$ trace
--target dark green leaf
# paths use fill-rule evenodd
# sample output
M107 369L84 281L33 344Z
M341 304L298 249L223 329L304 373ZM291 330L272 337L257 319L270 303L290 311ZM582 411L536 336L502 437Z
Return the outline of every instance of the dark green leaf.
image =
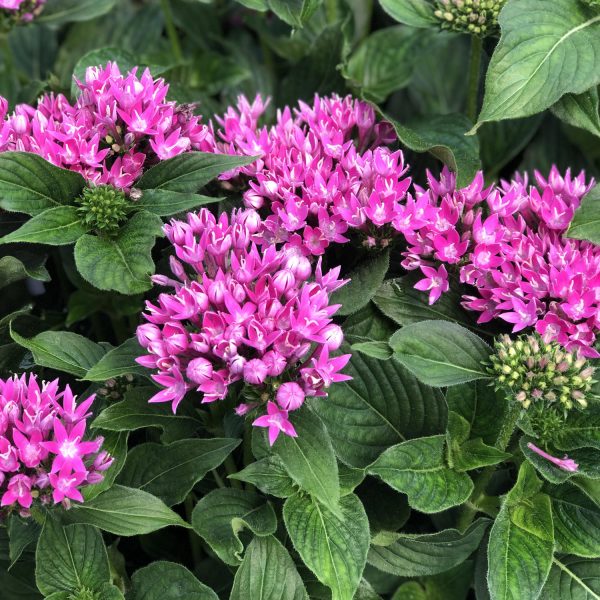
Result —
M82 224L76 208L72 206L60 206L48 209L32 218L15 231L1 238L0 243L10 243L17 242L38 243L50 245L63 245L75 243L82 235L86 234L89 229Z
M118 478L120 484L146 491L161 499L169 506L182 502L195 484L203 478L208 471L219 466L239 444L241 440L233 439L210 438L212 439L191 439L183 440L167 445L148 443L138 445L129 452L125 465Z
M139 535L152 532L167 526L174 525L189 527L187 523L160 500L154 496L141 490L115 485L108 490L84 504L76 504L66 514L68 519L73 522L93 525L103 530L119 536L128 536Z
M282 20L294 28L301 28L312 15L319 6L322 0L267 0L268 7Z
M352 380L335 384L330 388L328 397L324 399L315 398L312 402L315 409L327 427L335 450L340 459L354 467L363 468L369 465L387 448L414 436L424 436L444 431L446 423L446 408L443 396L440 391L421 384L412 374L396 361L381 361L359 354L354 354L344 371L351 376Z
M402 328L392 336L389 343L394 353L394 359L398 360L426 384L440 387L455 385L478 379L489 378L484 365L488 360L492 349L478 336L456 324L444 321L423 321Z
M103 472L104 478L100 483L87 486L82 489L82 494L86 502L94 498L109 489L113 484L117 476L123 468L127 455L127 448L128 432L123 432L101 431L100 433L104 439L102 446L102 450L107 452L114 458L110 468Z
M63 526L53 518L48 516L38 543L36 555L36 583L41 592L47 595L57 592L72 592L84 587L95 590L110 579L108 559L101 533L93 527L79 524Z
M104 354L104 350L101 346L82 336L71 332L61 332L45 331L30 339L25 339L11 328L10 334L13 340L23 347L32 352L35 364L66 372L81 377L86 373L89 368L98 362Z
M594 14L577 0L555 0L549 12L546 0L520 0L508 2L500 14L499 21L502 31L502 37L494 52L487 73L484 100L478 123L535 114L551 106L566 93L581 93L600 82L600 66L590 57L600 52L600 15Z
M41 527L33 518L23 518L14 513L9 517L7 526L9 538L9 556L11 563L11 568L17 562L23 553L30 545L38 540L41 531Z
M53 25L59 25L70 22L77 21L86 21L101 16L108 12L115 6L116 0L48 0L41 15L35 20L39 23L50 23Z
M175 563L163 561L157 561L135 572L132 578L132 587L128 594L128 600L218 600L216 593L197 579L191 572L182 565Z
M429 28L435 26L438 22L435 16L432 4L426 0L380 0L381 6L391 17L400 22L412 27Z
M351 280L331 296L331 304L342 304L342 307L338 310L337 314L342 315L348 315L354 313L365 306L374 295L381 285L389 267L389 251L385 251L372 258L368 259L362 262L346 276Z
M366 561L367 552L369 547L369 529L367 517L358 498L352 494L343 497L340 501L341 514L338 516L305 495L297 494L286 500L283 511L286 527L293 544L304 562L315 574L321 583L328 586L332 592L332 600L344 600L352 598L359 584Z
M135 359L145 353L139 344L136 337L129 339L119 346L109 351L93 366L88 370L83 379L87 381L105 381L111 378L119 377L128 374L146 375L149 370L135 363Z
M600 409L596 408L583 411L571 411L566 421L553 440L556 447L561 450L573 450L586 447L600 449Z
M293 600L309 600L302 580L296 569L295 565L288 552L274 536L268 536L263 538L256 537L249 545L245 553L243 561L236 573L230 600Z
M478 547L489 524L488 519L480 519L475 522L462 534L457 529L448 529L432 534L413 535L409 534L396 534L390 537L396 541L388 545L383 546L377 544L377 537L373 542L368 557L368 563L385 572L405 577L420 577L438 574L448 570L464 562Z
M583 199L581 205L576 211L573 219L570 224L569 228L566 235L571 238L587 240L600 245L600 185L596 185Z
M377 475L391 487L408 495L410 506L422 512L429 513L440 512L467 500L473 488L472 480L464 473L459 473L446 466L444 459L445 436L440 435L410 440L392 447L385 451L367 470L371 474Z
M377 342L374 341L370 342L360 342L352 344L351 351L360 352L365 355L379 360L389 360L393 355L392 350L387 342Z
M52 69L58 50L58 45L56 32L48 27L41 25L33 25L28 27L16 27L11 30L9 37L10 50L17 68L31 80L45 80Z
M31 266L14 256L5 256L0 259L0 289L27 277L31 277L37 280L44 281L49 281L50 277L45 267L41 264L35 267Z
M0 207L8 211L22 212L34 216L39 214L48 209L71 203L81 192L85 184L83 177L77 173L58 168L37 155L23 152L5 152L0 155Z
M600 600L600 560L590 560L574 557L565 557L560 559L554 558L552 568L545 585L540 596L543 600Z
M281 498L286 498L294 494L298 490L294 482L288 474L280 459L276 456L270 456L249 464L243 469L235 474L229 475L229 479L234 479L250 483L266 494L272 495Z
M160 217L144 211L135 214L121 229L115 238L103 238L91 235L83 235L75 244L75 259L78 271L89 283L101 290L112 290L125 294L134 294L142 292L151 287L150 275L154 273L155 268L151 253L157 236L161 235L162 223Z
M266 503L262 497L252 493L230 488L220 488L209 493L198 502L192 514L192 525L197 534L202 537L225 563L236 566L241 563L244 546L238 535L243 528L247 528L257 536L267 536L273 534L277 527L277 519L270 503Z
M174 192L191 193L196 192L207 183L222 173L237 167L249 164L256 159L252 157L196 152L187 152L161 162L147 171L137 183L137 187L143 190L150 189L160 189Z
M552 112L563 121L570 125L584 129L597 136L600 136L600 123L599 104L598 87L593 87L588 90L580 94L567 94L560 99L552 108Z
M186 193L176 192L164 189L148 189L143 191L142 196L136 203L136 207L142 209L159 216L170 216L182 212L189 211L195 208L220 201L220 198L199 195L194 193Z
M274 445L272 450L281 460L291 478L304 490L315 497L332 511L336 511L340 495L337 463L331 441L328 432L320 418L305 407L294 412L291 416L291 420L297 433L297 437L280 436Z

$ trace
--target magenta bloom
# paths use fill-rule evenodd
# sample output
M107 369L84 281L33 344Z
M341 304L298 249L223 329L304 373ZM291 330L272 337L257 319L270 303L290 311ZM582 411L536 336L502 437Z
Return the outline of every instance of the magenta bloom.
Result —
M292 437L297 437L297 433L288 418L288 411L280 409L274 402L268 402L267 407L267 414L256 419L252 424L255 426L268 428L268 436L270 445L273 445L281 432Z
M432 267L422 266L421 270L426 277L415 284L415 289L422 291L429 291L429 303L430 305L436 302L444 292L447 292L449 288L448 275L445 266L441 265L437 270Z
M558 467L564 470L571 472L577 472L579 465L573 460L568 458L567 454L561 459L555 457L547 453L532 443L530 441L527 445L529 449L541 456Z
M0 151L25 151L38 154L55 165L79 172L92 184L108 184L125 189L130 188L141 175L146 167L189 150L198 149L209 131L192 112L189 106L181 106L166 100L168 88L163 79L153 79L147 68L139 77L137 67L123 76L116 64L110 62L104 67L88 67L84 81L76 81L82 93L72 106L63 95L46 94L40 98L36 107L23 104L17 105L13 114L6 116L7 106L3 98L0 117L4 122L0 135Z
M80 487L102 481L104 472L110 465L113 459L105 452L100 452L102 437L92 441L82 441L93 396L78 405L69 387L60 392L58 380L39 384L36 375L22 376L0 381L0 482L1 506L11 508L18 505L25 517L34 499L39 498L40 503L59 502L66 498L81 501Z
M237 108L230 107L225 115L217 120L219 127L215 130L210 124L210 131L201 144L201 149L206 151L262 157L250 165L233 170L220 177L226 180L237 178L248 179L249 188L243 195L246 207L267 210L264 238L265 243L285 243L301 250L304 255L321 256L331 244L348 243L350 230L356 230L365 245L385 247L396 233L390 224L403 211L400 203L405 197L410 181L401 151L393 152L385 145L397 140L389 123L377 123L373 108L365 102L334 95L330 97L315 97L311 105L301 101L293 111L288 107L278 111L277 123L269 129L258 127L258 120L268 104L258 96L251 105L244 96L238 98Z
M159 294L156 304L148 302L145 317L148 322L137 329L138 340L148 353L137 359L139 364L158 371L151 376L163 389L151 398L151 402L171 402L174 412L187 391L194 389L203 394L202 403L224 400L232 383L242 381L265 401L276 399L287 410L298 409L306 396L325 396L331 383L349 378L339 373L349 359L349 354L333 358L328 355L342 344L343 332L331 319L340 306L330 304L330 294L347 282L339 279L339 267L324 273L318 260L315 270L299 248L260 244L269 233L257 213L252 208L217 217L203 208L197 213L189 213L186 221L173 220L164 230L176 251L170 267L177 280L157 275L154 281L171 287L173 292ZM256 407L256 402L240 405L235 412L242 416Z

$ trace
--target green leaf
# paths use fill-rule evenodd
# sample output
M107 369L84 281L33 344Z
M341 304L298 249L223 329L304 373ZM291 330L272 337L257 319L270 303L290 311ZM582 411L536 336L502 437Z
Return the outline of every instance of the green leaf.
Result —
M168 216L183 212L189 211L197 207L221 201L220 198L205 196L187 192L189 193L176 192L164 189L149 189L143 191L142 196L136 203L136 207L142 209L159 216Z
M393 352L387 342L379 342L374 341L370 342L360 342L352 344L351 350L360 352L365 355L379 360L388 360L393 356Z
M382 313L400 325L407 325L423 321L436 320L444 320L458 323L470 328L474 328L474 323L460 307L461 294L452 289L444 295L433 305L428 304L428 295L415 289L414 284L422 277L418 275L408 275L400 278L385 281L373 297L373 301Z
M556 435L553 441L556 447L561 450L573 450L586 447L600 449L600 409L596 408L594 409L590 408L584 411L571 411L568 416L566 421Z
M45 331L32 338L28 339L21 336L11 328L10 333L13 340L23 347L31 351L36 365L42 366L69 373L81 378L93 364L97 363L104 354L104 350L101 346L82 336L71 332L63 332Z
M175 563L163 561L157 561L135 572L132 577L132 586L128 594L128 600L218 600L217 594L201 582L187 569L182 565Z
M29 277L41 281L49 281L50 277L46 269L43 265L45 257L39 257L42 259L37 265L33 265L28 261L23 260L14 256L5 256L0 259L0 289L1 289L15 282Z
M129 453L124 467L117 480L120 484L146 491L161 499L169 506L182 502L195 484L203 478L208 471L219 466L240 443L238 439L210 438L212 439L193 439L181 440L168 445L145 443L134 447Z
M115 6L116 0L48 0L41 15L35 19L37 23L49 23L53 25L60 25L75 21L86 21L98 17L107 13Z
M345 339L348 343L352 343L374 341L387 341L396 330L394 323L386 317L370 302L362 309L347 318L344 323L344 334Z
M551 500L556 544L559 552L589 558L600 558L600 507L576 487L567 483L559 486L548 486L547 490Z
M94 498L109 489L113 484L117 476L123 468L127 455L127 450L128 432L122 432L103 431L99 432L104 439L102 446L102 450L107 452L114 458L110 468L103 472L104 478L101 482L83 487L82 494L86 502Z
M600 66L590 57L600 52L600 15L594 14L577 0L555 0L549 12L546 0L509 0L498 18L502 32L501 40L494 52L487 71L484 100L477 126L484 122L531 115L550 107L566 93L581 93L600 82Z
M304 490L315 497L331 510L336 512L340 495L337 463L329 434L320 418L304 406L292 414L291 419L298 437L280 436L274 445L272 450L281 460L291 478Z
M483 363L487 362L492 351L490 347L478 336L456 324L443 321L424 321L401 328L388 342L394 351L394 358L399 361L426 384L438 387L455 385L478 379L489 378Z
M171 525L189 527L189 525L159 499L144 491L117 485L115 485L106 491L84 504L76 504L66 514L66 518L72 522L89 524L119 536L128 536L139 535L152 532Z
M131 431L147 427L159 427L165 432L187 428L189 437L199 427L200 423L191 417L180 415L174 415L170 405L162 404L149 404L148 400L156 392L156 388L147 387L133 388L127 393L124 400L109 406L93 421L92 427L110 431Z
M573 557L565 557L560 559L554 558L552 568L540 597L544 600L600 600L600 561Z
M75 260L78 271L89 283L101 290L112 290L125 294L135 294L145 291L151 287L150 275L154 273L155 267L150 253L157 237L162 233L162 222L159 217L143 210L135 214L120 230L115 238L104 238L91 235L83 235L75 244Z
M583 197L581 205L576 211L574 217L569 226L566 236L571 238L587 240L600 245L600 185L596 185L587 195Z
M43 81L48 77L54 65L58 51L57 32L48 27L36 24L28 27L16 27L12 28L8 37L10 50L15 64L20 71L26 75L29 80Z
M337 312L338 315L348 315L354 313L365 306L375 294L377 290L381 285L389 267L389 251L385 250L373 258L368 259L362 262L349 273L345 276L351 281L332 294L331 299L331 304L342 304L342 306Z
M384 11L396 20L412 27L429 28L436 26L439 22L434 15L433 5L426 0L380 0L380 4Z
M540 484L532 467L527 463L523 463L520 469L517 483L507 496L490 532L488 551L488 582L491 600L507 600L517 598L538 598L549 572L552 561L554 538L551 506L549 497L545 494L539 493Z
M308 596L302 580L288 552L275 537L270 536L262 538L255 537L246 550L243 561L236 573L230 600L293 600L308 600Z
M481 167L479 156L479 140L474 136L464 136L472 125L467 117L461 114L433 115L424 117L405 125L397 121L386 114L381 115L392 124L401 143L417 153L428 152L441 161L457 174L457 188L464 187L471 183L477 172Z
M63 526L52 517L47 517L38 544L36 554L36 583L41 592L47 595L57 592L70 592L85 587L94 590L110 580L110 573L108 559L101 533L93 527L79 524Z
M174 192L191 193L195 192L220 174L234 168L252 163L255 159L254 157L238 156L198 152L187 152L161 162L144 173L142 177L137 183L137 187L143 190L152 189L160 189Z
M33 518L23 518L14 513L9 516L7 526L9 538L9 557L11 562L10 567L14 566L24 552L30 545L38 540L41 531L41 527Z
M71 203L81 192L85 184L83 177L78 173L58 168L37 155L23 152L5 152L0 154L0 207L8 211L22 212L34 216L39 214L48 209Z
M493 446L486 445L481 438L471 439L470 423L455 411L449 411L448 416L447 442L448 446L448 461L451 467L462 472L497 464L511 457L511 454L502 451Z
M302 28L306 22L320 5L321 0L267 0L268 7L282 20L294 28Z
M280 459L276 456L270 456L249 464L242 470L229 476L230 479L234 479L250 483L266 494L275 496L279 498L286 498L296 493L297 489L294 482L288 474Z
M409 84L421 52L428 41L429 36L420 31L402 26L395 26L378 30L367 37L352 54L342 72L345 78L349 79L350 84L359 88L364 95L376 102L383 102L391 93L404 87Z
M277 519L271 504L267 502L260 496L252 493L230 488L221 488L212 491L203 497L196 505L192 514L192 524L195 532L208 543L221 560L230 565L236 566L241 563L244 546L240 539L239 534L243 528L247 528L257 536L267 536L275 533L277 526Z
M23 224L19 229L1 238L0 243L24 242L31 243L38 243L50 245L65 245L74 243L89 230L81 222L75 207L71 206L59 206L44 211Z
M467 500L473 488L472 480L464 473L456 472L445 465L444 457L445 436L440 435L410 440L392 447L385 451L367 470L371 474L378 476L393 488L408 495L409 503L415 509L425 513L440 512Z
M111 378L119 377L128 374L147 375L149 370L135 363L135 359L144 354L144 351L138 343L137 338L134 337L127 340L122 344L103 355L99 361L87 371L83 379L87 381L94 381L103 382Z
M366 561L369 544L369 525L364 509L358 498L352 494L343 497L340 501L341 515L336 515L317 502L304 495L296 494L285 501L283 512L286 527L292 543L306 565L316 575L320 582L329 587L332 592L332 600L344 600L352 598L359 584Z
M552 112L559 118L570 125L584 129L597 136L600 136L600 131L599 96L597 87L593 87L588 90L580 94L567 94L560 99L552 108Z
M409 438L444 432L446 423L446 408L444 398L440 391L422 384L406 369L395 361L381 361L355 353L344 370L353 379L330 386L328 398L313 398L312 405L327 427L336 453L342 461L353 467L364 468L373 462L384 450Z
M486 444L495 444L503 422L499 415L504 414L508 407L506 397L502 392L498 392L485 381L480 380L466 384L462 384L448 388L446 395L446 399L449 409L457 413L468 422L471 438L482 438Z
M379 570L404 577L420 577L434 575L448 570L464 562L478 547L489 524L489 519L477 519L463 534L455 529L448 529L432 534L394 534L395 541L389 545L382 546L373 541L368 557L368 562Z

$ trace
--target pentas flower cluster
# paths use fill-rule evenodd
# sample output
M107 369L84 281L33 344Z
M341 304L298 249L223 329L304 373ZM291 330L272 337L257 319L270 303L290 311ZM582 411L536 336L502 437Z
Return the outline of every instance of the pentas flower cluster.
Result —
M360 231L363 244L370 246L386 246L395 233L390 225L398 212L411 181L406 175L407 168L401 151L392 152L385 144L397 140L389 123L377 123L373 108L365 102L335 95L330 97L315 96L312 106L301 101L294 111L287 107L277 113L276 124L269 129L259 127L258 122L267 105L258 96L251 105L243 96L239 100L236 108L230 107L222 118L216 119L221 127L215 132L213 126L200 147L207 151L256 156L261 157L252 164L226 173L221 177L233 185L242 177L249 177L248 187L243 196L246 206L257 209L265 208L264 239L266 243L282 243L301 249L304 255L321 256L330 244L348 242L350 230Z
M593 346L599 325L600 248L590 242L566 239L564 235L582 198L594 183L586 183L584 173L573 178L568 170L564 177L554 167L547 178L536 172L535 185L529 186L526 176L485 189L481 173L467 188L457 190L454 175L444 170L439 181L430 176L428 190L417 188L416 199L409 198L406 205L407 218L393 221L409 242L403 266L408 269L420 268L425 276L415 287L430 291L430 302L435 302L448 288L448 275L453 269L460 277L460 281L476 288L476 294L464 296L464 308L480 312L480 324L498 318L513 324L513 333L532 326L548 341L557 341L569 350L578 349L587 357L600 356Z
M104 438L99 437L91 441L84 441L88 411L94 399L93 395L78 405L68 385L61 392L58 380L39 384L36 375L24 375L4 380L0 379L0 503L1 507L18 508L23 516L27 516L35 498L43 504L62 502L67 508L71 500L82 501L81 487L102 481L104 471L110 467L113 459L101 449Z
M275 245L259 246L265 227L256 211L250 209L221 214L217 220L206 208L196 213L189 213L186 221L174 220L163 229L176 250L170 266L176 279L154 276L154 282L172 287L173 292L160 294L156 303L147 302L146 321L137 331L138 341L149 353L136 360L144 366L159 371L151 377L164 389L151 398L150 402L172 402L174 412L188 390L195 389L203 394L202 403L224 400L232 383L242 381L247 384L245 396L251 400L239 405L236 412L241 415L266 407L268 413L254 420L254 425L269 428L269 438L272 445L280 432L293 436L297 435L287 413L299 408L307 396L326 396L330 383L350 379L339 372L346 364L351 355L331 356L342 344L343 330L330 319L340 306L330 304L329 295L347 282L338 279L339 267L323 274L319 260L315 270L297 247L278 249Z
M55 165L81 173L92 184L109 184L122 189L129 189L141 175L145 168L198 146L208 131L192 113L191 106L166 101L168 87L162 79L153 79L148 68L138 78L137 67L123 76L116 64L110 62L104 67L89 67L82 82L77 81L81 94L73 106L63 95L46 94L40 98L36 107L23 104L17 106L13 114L7 116L7 101L0 98L0 115L4 123L0 132L0 151L26 151L38 154Z
M24 23L31 22L35 17L39 15L47 1L45 0L0 0L0 11L4 11L4 17L8 17L10 20L24 22Z

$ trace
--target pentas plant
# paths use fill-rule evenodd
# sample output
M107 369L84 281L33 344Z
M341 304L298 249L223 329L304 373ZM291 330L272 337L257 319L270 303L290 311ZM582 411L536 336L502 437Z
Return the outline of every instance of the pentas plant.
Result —
M234 382L243 381L246 386L244 395L250 401L238 403L237 415L268 411L253 421L254 425L269 428L269 440L272 445L280 432L296 437L296 432L288 417L289 411L299 410L307 396L326 396L330 384L351 378L340 373L351 355L332 356L343 342L343 331L331 319L340 305L330 304L330 294L348 282L338 279L339 267L323 274L320 261L314 269L299 249L291 247L278 249L273 245L256 245L264 239L266 227L254 209L232 211L230 216L223 212L218 219L206 208L196 213L188 213L186 221L172 220L164 229L176 252L169 263L175 279L160 275L153 277L154 282L173 288L173 293L160 293L156 303L148 302L144 316L148 323L137 328L138 341L150 353L136 360L142 365L159 371L151 377L164 389L153 396L149 402L171 402L174 413L188 390L196 390L202 394L202 404L224 400Z
M387 247L395 233L390 225L400 210L400 205L411 183L401 150L392 151L388 145L397 139L389 123L377 122L375 112L371 105L348 96L316 97L311 104L300 102L297 108L278 110L276 124L271 127L259 127L259 120L267 105L259 95L251 104L244 96L221 117L217 118L218 128L211 127L211 134L200 144L203 150L260 157L251 165L223 174L220 179L246 187L243 196L246 206L264 210L264 238L267 243L281 243L300 248L305 255L321 256L330 245L348 242L352 232L359 236L359 242L367 247Z
M168 85L161 79L154 79L147 68L138 76L138 67L123 75L116 63L108 62L105 67L87 67L83 81L76 81L81 93L73 105L63 95L50 93L42 96L35 107L24 104L17 105L13 113L9 115L7 101L0 98L0 115L4 122L0 134L0 151L23 151L38 154L53 164L80 173L92 184L108 184L127 191L148 167L198 146L206 135L206 128L199 124L199 117L194 116L190 107L166 100Z
M89 441L84 440L89 411L94 399L94 394L78 404L68 384L63 390L59 386L59 381L39 382L37 376L24 374L4 380L0 379L0 511L3 518L12 511L16 511L22 516L29 516L32 506L61 503L68 508L71 501L83 502L81 491L85 486L101 482L105 471L111 466L113 459L102 448L103 440L101 436Z

